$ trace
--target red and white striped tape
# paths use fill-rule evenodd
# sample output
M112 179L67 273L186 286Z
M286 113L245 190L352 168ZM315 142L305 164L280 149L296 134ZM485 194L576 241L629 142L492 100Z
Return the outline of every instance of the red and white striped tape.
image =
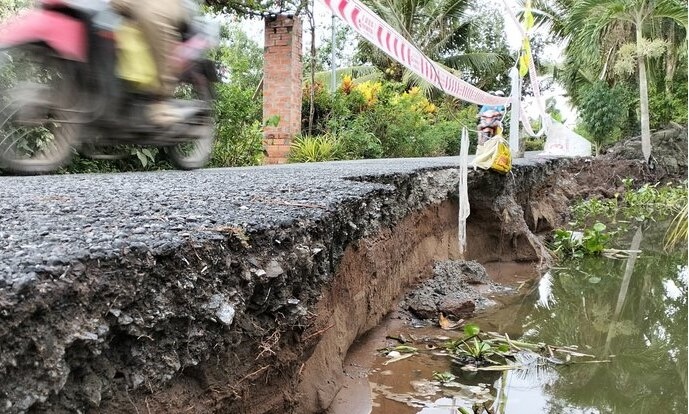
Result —
M445 92L462 100L481 105L504 105L509 102L509 98L496 96L489 94L459 78L428 58L412 44L366 6L358 0L321 0L338 16L359 34L372 43L398 62L424 79Z

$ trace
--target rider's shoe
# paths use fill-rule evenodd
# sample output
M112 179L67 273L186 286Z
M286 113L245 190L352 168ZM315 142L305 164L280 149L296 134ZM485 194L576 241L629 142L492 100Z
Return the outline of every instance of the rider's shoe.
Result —
M156 101L158 102L151 103L148 108L148 117L153 124L163 127L168 127L176 123L184 122L186 115L184 109L174 105L168 101Z

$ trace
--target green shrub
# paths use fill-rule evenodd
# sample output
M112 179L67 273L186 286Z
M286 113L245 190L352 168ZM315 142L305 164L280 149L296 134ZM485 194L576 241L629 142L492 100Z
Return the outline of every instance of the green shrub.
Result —
M476 124L478 108L474 105L468 105L458 108L451 105L446 105L441 107L438 113L438 119L432 128L445 139L444 155L455 155L459 154L462 127L467 127L469 132L469 154L475 153L477 143Z
M262 115L262 103L258 100L254 99L252 91L233 84L220 84L217 88L217 96L215 108L216 128L216 142L210 163L210 167L222 167L256 165L260 164L263 158L263 137L260 119Z
M303 162L319 162L336 160L338 151L338 142L331 134L317 136L299 136L295 138L290 148L289 161L298 163Z
M263 129L259 121L254 121L251 125L245 126L234 136L226 134L219 136L213 151L209 166L214 167L243 166L257 165L261 164L264 156L263 147Z
M313 135L329 134L336 139L338 146L337 157L343 159L377 158L382 157L414 157L458 154L462 127L466 125L471 131L475 130L477 109L476 105L457 106L455 101L447 100L439 107L424 96L418 87L405 90L403 84L395 82L365 82L357 84L345 78L338 91L333 94L317 83L314 88L314 108ZM304 90L302 131L308 132L309 95L311 88L307 85ZM475 151L476 137L472 132L470 151Z
M652 129L659 129L665 127L670 122L674 122L686 125L688 116L687 95L687 83L683 82L683 88L666 91L656 91L654 87L649 94L649 106L650 124Z
M525 147L525 151L540 151L544 149L545 139L543 138L534 138L530 137L525 139L524 143Z
M351 128L344 129L337 133L337 137L339 150L339 157L343 159L366 159L381 158L384 154L382 145L380 141L368 128L364 118L363 117L353 122Z
M428 126L423 133L418 148L419 152L425 156L436 156L450 154L459 154L459 144L461 133L461 127L458 121L442 121Z
M381 106L374 111L374 121L372 124L373 132L380 140L386 157L409 157L420 156L418 145L428 124L424 117L421 114L407 111L403 108L396 108L389 106Z
M597 156L604 144L616 141L621 136L621 129L627 120L628 109L630 105L628 93L624 88L616 85L611 88L604 82L597 82L582 91L581 103L579 107L580 117L582 125L588 132L596 151Z
M74 150L74 155L70 163L57 171L57 173L62 174L101 173L111 173L125 171L150 171L170 169L172 168L168 161L164 152L157 148L131 146L129 145L119 145L105 148L97 147L93 150L99 154L121 158L108 160L100 159L93 159L86 155L80 154Z

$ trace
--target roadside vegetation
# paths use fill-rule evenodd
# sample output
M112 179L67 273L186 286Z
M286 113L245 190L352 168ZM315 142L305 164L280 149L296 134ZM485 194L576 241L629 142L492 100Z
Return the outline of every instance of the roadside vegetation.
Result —
M536 23L542 26L531 40L533 56L546 90L560 84L578 112L576 131L592 141L597 154L620 139L641 135L645 144L650 130L662 128L672 122L687 124L687 4L678 0L652 1L534 0ZM319 38L319 46L304 54L302 134L294 139L290 161L303 162L349 159L449 155L457 153L461 127L474 128L477 106L454 100L404 69L340 23L335 42L330 41L330 34L309 26L311 19L305 18L305 44ZM483 2L442 0L434 2L364 0L366 4L433 59L481 89L509 91L508 69L515 64L516 52L508 49L503 17L499 9ZM263 24L261 17L290 10L309 17L312 2L287 2L208 0L206 12L221 16L225 23L222 45L212 54L223 80L217 87L216 117L218 141L209 166L214 167L257 165L263 162L262 122L262 48L231 21L253 17L255 24ZM77 157L63 173L166 169L170 167L156 149L123 148L123 159L106 161ZM29 2L22 0L6 0L0 7L0 20L14 14ZM336 88L330 84L330 58L334 47L338 65ZM565 120L554 99L546 103L546 112L559 122ZM561 61L549 61L544 52L551 45L562 51ZM542 138L527 138L526 150L542 149L544 142ZM529 80L525 79L524 96L531 94ZM532 126L537 129L541 121L535 119ZM431 25L443 29L427 31Z
M417 86L409 88L402 82L386 81L368 81L356 83L347 75L335 93L329 93L321 83L315 84L315 115L310 128L307 120L302 127L304 134L295 140L290 157L295 162L369 158L433 156L459 153L459 132L464 125L469 126L474 124L477 111L476 106L463 106L451 101L435 103L423 94L422 89ZM308 109L309 93L304 93L304 108ZM309 129L313 134L306 134Z

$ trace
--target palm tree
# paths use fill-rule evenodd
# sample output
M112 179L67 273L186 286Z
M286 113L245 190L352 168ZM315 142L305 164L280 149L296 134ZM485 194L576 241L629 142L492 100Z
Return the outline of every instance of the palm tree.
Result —
M658 48L650 47L652 39L646 36L652 35L654 26L663 20L675 22L686 30L687 24L687 3L676 0L580 0L574 2L565 22L564 31L569 37L567 52L569 56L576 57L582 65L591 64L608 68L607 62L612 50L619 52L624 48L623 38L629 33L633 33L634 47L628 50L631 55L631 61L635 63L638 75L640 103L642 150L645 160L649 162L651 150L648 90L647 58L654 55Z

